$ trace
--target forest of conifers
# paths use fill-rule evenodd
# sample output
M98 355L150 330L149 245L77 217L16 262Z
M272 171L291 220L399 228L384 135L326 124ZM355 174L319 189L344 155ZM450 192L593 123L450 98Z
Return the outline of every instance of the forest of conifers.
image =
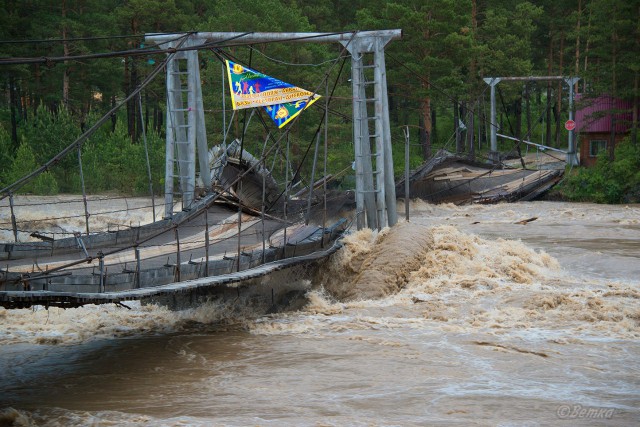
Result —
M6 0L0 4L0 80L3 88L0 109L0 184L6 185L47 161L139 85L164 58L164 54L150 52L157 47L144 42L144 34L197 31L236 32L333 32L402 28L403 38L387 45L386 60L394 153L404 150L404 129L409 126L413 168L439 148L481 156L486 149L488 128L488 86L482 78L501 76L579 76L576 91L586 97L607 94L638 103L640 72L640 2L624 0L365 0ZM222 141L223 77L220 58L231 58L262 72L320 94L331 91L329 130L329 172L343 171L352 163L350 61L339 44L276 43L247 45L239 41L199 51L210 147ZM82 159L88 190L142 193L147 189L144 168L143 128L147 137L156 189L161 189L163 177L165 98L163 73L115 115L83 146ZM566 149L566 132L562 125L568 117L568 87L559 81L500 83L498 97L498 122L504 133ZM34 193L75 192L79 190L77 158L71 155L23 189ZM308 162L307 150L321 122L323 102L310 109L291 132L294 162ZM260 128L257 118L246 132L247 148L259 149L266 133L277 129ZM242 132L243 115L237 114L231 127L232 138ZM500 151L514 150L514 141L501 141ZM640 165L637 148L631 152L634 161L623 170ZM634 171L620 178L640 182L640 176ZM395 155L395 164L401 169L403 155ZM637 147L633 130L630 145Z

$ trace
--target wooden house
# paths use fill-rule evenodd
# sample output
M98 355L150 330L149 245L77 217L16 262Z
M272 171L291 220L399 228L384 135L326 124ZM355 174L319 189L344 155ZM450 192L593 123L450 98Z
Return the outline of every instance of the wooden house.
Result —
M591 99L578 95L576 96L577 107L575 119L578 137L580 165L587 167L593 166L596 162L598 154L607 150L612 142L616 144L628 135L632 124L632 102L622 100L606 95ZM615 132L611 132L614 125Z

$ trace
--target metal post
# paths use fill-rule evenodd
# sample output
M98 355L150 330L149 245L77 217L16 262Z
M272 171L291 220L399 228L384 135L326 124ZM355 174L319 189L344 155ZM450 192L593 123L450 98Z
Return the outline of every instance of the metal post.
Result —
M351 43L341 42L350 51L352 58L352 76L355 154L356 158L356 198L357 212L366 211L367 226L371 228L383 228L387 223L392 226L397 220L397 213L395 209L395 188L389 124L385 65L383 52L385 44L394 38L390 35L378 33L355 38ZM373 182L372 159L369 132L369 120L374 120L376 125L376 189ZM362 56L371 51L374 55L374 82L365 82L364 77ZM374 83L374 94L375 117L368 117L365 84ZM358 228L362 228L365 220L357 217ZM363 203L358 206L362 199Z
M171 168L171 174L165 178L172 181L174 170L178 172L180 190L182 194L182 201L183 209L190 209L193 200L195 181L195 130L193 129L195 113L189 106L193 104L193 86L190 79L187 75L187 88L183 87L182 76L189 73L188 69L185 71L180 69L179 61L185 58L183 53L167 63L167 92L168 123L173 131L167 133L167 146L172 140L174 145L172 158L167 157L167 169ZM185 102L183 95L186 91L187 95L187 106ZM185 124L185 112L187 112L187 119ZM172 165L177 161L177 168ZM173 195L173 181L171 189Z
M226 109L225 92L226 82L225 84L226 76L226 67L225 63L222 63L222 78L221 82L222 90L222 116L223 114L222 120L223 142L226 142L227 137L226 118Z
M283 245L283 257L286 258L287 234L288 217L287 217L289 194L289 134L287 131L286 140L285 167L285 189L284 212L284 220Z
M324 248L327 217L327 165L328 143L328 128L329 106L329 99L328 76L325 80L325 112L324 135L324 148L323 152L324 156L323 187L323 219L322 228L321 247Z
M360 69L362 65L362 54L352 54L352 85L353 107L353 137L355 157L356 189L355 197L356 201L356 222L358 230L365 228L366 222L364 191L364 184L363 149L364 139L362 133L361 118L362 114L360 113L361 103L358 101L360 97L360 82L361 78Z
M209 247L210 243L209 239L209 235L208 212L208 208L206 208L204 213L205 219L205 270L204 274L206 278L207 277L209 276Z
M495 163L499 162L499 155L497 147L497 132L496 109L495 87L501 80L501 78L494 77L496 78L483 78L486 84L490 85L491 112L490 115L490 149L489 158Z
M86 233L87 237L90 233L89 226L89 216L88 209L86 192L82 165L81 146L79 143L77 147L79 166L79 171L81 183L81 187L83 198L84 209L85 215L85 221Z
M141 264L140 251L138 247L136 246L134 250L135 257L136 261L136 273L135 280L136 288L140 288L141 286L141 280L140 276L141 272Z
M18 243L17 225L16 218L14 210L13 195L10 191L9 196L9 201L10 205L11 217L12 228L14 236L14 241Z
M187 138L188 144L182 152L186 155L180 157L181 164L186 163L186 182L183 188L183 194L184 208L191 209L195 198L195 164L197 133L196 128L197 124L196 113L196 91L195 72L192 66L194 62L192 58L194 54L198 55L196 51L188 52L187 59L187 87L188 91L187 102ZM196 67L199 67L196 56Z
M139 106L141 121L141 125L144 144L147 170L148 177L149 191L152 203L153 221L155 223L156 217L155 200L153 190L152 176L149 157L148 148L144 118L142 111L142 106L141 97L142 96L138 95Z
M201 80L200 75L200 68L198 58L198 51L193 51L189 58L189 64L190 76L194 88L195 96L195 109L196 121L195 125L196 129L196 137L200 177L206 190L209 191L211 184L211 175L209 167L208 149L207 142L204 111Z
M574 136L575 129L573 129L568 131L568 139L567 160L567 164L573 166L578 165L578 159L576 151ZM569 120L574 120L574 85L581 79L578 77L572 77L563 79L569 86Z
M362 226L358 225L358 229L364 228L365 211L366 213L366 227L373 229L379 228L374 186L369 133L369 128L366 103L367 99L364 81L363 65L363 54L369 50L361 45L361 41L354 41L348 48L352 56L353 112L354 117L353 126L356 169L356 205L358 213L362 212ZM358 192L363 200L362 208L358 208Z
M409 126L406 126L404 130L405 142L405 181L404 185L405 195L405 218L408 223L410 216L410 198L409 194L410 188L409 177L409 173L410 147Z
M241 231L242 223L242 202L239 196L238 199L238 206L237 229L237 257L238 261L237 268L237 272L240 272L241 254L241 235L242 229ZM241 192L242 189L242 179L237 184ZM240 158L243 156L241 154Z
M377 220L371 158L366 103L366 95L363 70L363 53L369 50L361 45L365 41L354 36L352 40L340 41L351 54L351 62L353 110L353 136L356 178L356 218L357 228L361 229L367 226L372 229L377 227Z
M382 94L380 71L377 62L377 40L374 40L375 46L373 63L374 73L374 110L375 136L376 188L377 227L379 231L387 224L386 199L385 195L386 191L385 178L385 146L387 142L384 138L383 122L382 115L382 97L387 95ZM369 115L366 103L364 103L366 112L366 121L368 124Z
M364 194L364 201L367 223L367 227L371 229L377 229L383 227L378 222L376 199L372 158L367 107L365 80L362 57L364 52L360 52L360 59L359 61L360 69L356 70L359 77L359 94L355 101L360 105L358 109L353 112L357 115L354 121L354 127L359 125L360 131L360 153L359 157L362 167L363 186L361 190Z
M176 243L176 272L177 282L181 282L181 267L180 248L179 231L177 225L174 230Z
M99 259L99 269L100 273L99 284L99 292L105 292L104 270L105 269L104 262L104 256L101 251L98 255Z
M175 148L174 125L171 113L171 109L173 94L170 90L174 88L173 79L171 72L173 65L173 59L166 64L167 72L166 70L167 87L166 118L165 122L166 132L165 159L165 211L164 218L169 220L173 215L173 199L175 166L174 165Z
M238 192L237 190L238 200L238 229L237 252L238 263L237 266L237 271L239 272L241 268L241 237L242 215L242 201L239 194L242 194L243 186L243 182L241 179L237 184ZM248 126L252 117L255 112L255 109L252 109L248 122L246 116L246 109L244 115L244 121L241 139L240 138L239 161L240 165L243 164L244 142L245 137Z
M266 187L266 167L264 167L266 159L265 156L266 146L270 136L269 132L265 139L261 156L261 160L263 165L264 171L262 175L262 195L261 212L262 234L262 263L264 264L266 261L266 240L265 221L265 209Z
M319 147L320 137L319 131L316 135L316 139L315 148L312 166L311 177L308 196L307 205L307 212L305 220L305 225L308 225L311 213L311 202L312 200L315 181L315 174Z
M387 82L386 79L386 66L384 49L386 45L391 39L388 37L378 37L374 55L376 67L375 70L375 79L380 89L380 94L381 108L380 119L382 123L384 146L384 183L388 225L393 227L397 222L397 214L395 185L393 163L389 115Z

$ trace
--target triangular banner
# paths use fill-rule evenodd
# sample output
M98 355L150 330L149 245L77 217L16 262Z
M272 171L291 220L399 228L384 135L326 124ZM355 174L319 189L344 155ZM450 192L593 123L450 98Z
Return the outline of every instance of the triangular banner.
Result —
M229 84L232 102L234 110L258 107L264 107L268 114L280 128L285 125L294 118L303 110L317 100L320 96L313 93L236 63L226 60Z
M318 95L313 95L313 98L307 102L307 99L294 102L290 102L282 104L278 104L270 106L265 106L264 109L278 127L281 128L291 121L310 105L321 97Z

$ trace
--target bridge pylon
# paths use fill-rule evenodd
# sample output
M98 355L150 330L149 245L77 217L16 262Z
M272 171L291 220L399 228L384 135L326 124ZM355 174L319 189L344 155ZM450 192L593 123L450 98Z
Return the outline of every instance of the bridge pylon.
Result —
M396 199L389 117L384 48L392 37L373 34L368 36L355 38L351 42L341 41L351 54L353 106L353 130L356 176L356 218L357 228L361 230L365 226L374 229L380 229L387 225L392 226L397 222Z
M179 192L182 196L183 209L191 209L194 201L196 169L196 148L198 155L200 177L205 187L209 187L211 180L208 164L208 152L204 116L204 112L198 55L198 50L179 51L167 64L166 73L167 100L166 115L166 146L165 169L165 218L170 218L173 214L174 194L174 180L177 180ZM182 46L187 47L199 44L198 40L189 39ZM169 42L167 47L171 48L175 42Z

